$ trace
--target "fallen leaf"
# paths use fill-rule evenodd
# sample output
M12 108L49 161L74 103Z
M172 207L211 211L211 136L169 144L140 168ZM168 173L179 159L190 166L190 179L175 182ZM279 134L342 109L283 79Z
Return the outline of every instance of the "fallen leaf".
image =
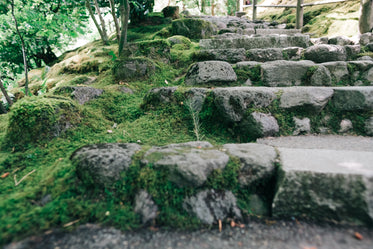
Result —
M167 80L164 81L166 82L164 83L169 84Z
M107 130L107 133L112 133L114 131L110 130Z
M357 232L354 233L356 234L354 234L356 239L361 240L363 240L363 236L361 234Z
M241 228L245 228L245 225L244 224L240 224L239 227Z
M242 247L243 245L243 243L241 242L237 242L238 246Z
M1 174L1 178L7 178L5 177L9 176L10 173L8 171L6 174L5 172L2 176Z
M317 247L313 247L312 245L311 247L305 246L307 247L303 247L303 249L317 249Z
M150 230L155 232L159 230L158 228L151 226L149 228Z
M232 226L230 227L235 227L236 223L232 220L230 224Z
M199 149L203 148L201 146L197 146L198 150Z
M80 219L77 219L77 220L67 223L64 225L63 224L63 228L64 226L65 228L70 226L80 221Z
M218 222L219 224L219 232L223 231L222 230L222 222L219 218Z

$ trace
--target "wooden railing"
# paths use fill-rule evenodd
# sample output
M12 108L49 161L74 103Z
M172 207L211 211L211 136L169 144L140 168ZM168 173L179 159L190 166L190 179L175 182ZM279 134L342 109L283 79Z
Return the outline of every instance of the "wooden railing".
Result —
M257 18L257 8L259 7L272 8L296 8L296 28L299 29L303 27L303 17L304 7L305 7L328 4L338 3L343 2L350 1L352 0L336 0L322 1L311 3L303 3L304 0L297 0L297 5L257 5L257 0L252 0L252 4L248 5L240 4L240 11L242 11L244 7L252 7L253 9L252 20L256 20Z

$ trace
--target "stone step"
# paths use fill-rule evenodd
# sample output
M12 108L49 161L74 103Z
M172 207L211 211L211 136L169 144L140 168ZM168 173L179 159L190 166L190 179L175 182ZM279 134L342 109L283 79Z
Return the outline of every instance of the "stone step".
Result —
M183 196L183 209L203 223L211 225L221 220L242 218L243 212L237 207L237 199L246 204L252 214L279 217L289 217L343 222L354 224L373 225L373 138L342 136L303 136L261 140L257 143L227 144L216 147L207 142L200 141L165 145L167 146L142 147L136 144L105 144L84 146L76 151L71 158L73 164L76 168L78 177L85 183L110 188L129 170L130 165L140 165L148 171L154 170L165 172L164 178L178 188L196 189L191 196ZM229 162L236 164L237 172L235 181L238 187L246 190L245 199L226 189L204 188L214 171L222 171L227 167ZM159 208L146 188L133 194L134 211L140 214L143 224L157 217ZM132 159L133 154L141 155ZM162 202L158 205L171 205Z
M216 49L239 48L243 48L247 50L251 49L266 48L279 48L296 47L300 47L305 48L310 46L310 39L308 35L296 34L298 35L276 35L256 36L250 37L246 36L236 38L214 39L200 39L199 45L201 49Z
M195 52L194 59L198 61L211 60L217 60L226 61L230 63L235 63L245 61L254 61L263 62L279 60L290 60L295 61L303 59L312 61L316 63L320 63L336 61L345 61L354 60L359 57L361 50L360 45L343 45L345 46L322 44L320 45L316 45L306 48L298 47L276 48L258 48L252 49L236 48L214 49L203 49ZM364 57L364 59L373 61L373 58L369 57Z
M308 134L353 134L373 136L373 86L364 87L245 87L209 88L180 88L180 90L176 87L156 88L150 91L144 99L144 105L155 109L159 106L172 104L180 105L180 101L184 103L190 102L194 113L204 113L202 123L211 120L219 124L220 128L230 132L233 137L239 136L242 141L251 141L259 137ZM183 99L179 98L184 95Z
M211 61L197 62L190 67L185 77L184 81L187 86L230 86L239 84L242 85L267 86L271 87L288 86L359 86L364 85L366 86L373 85L373 61L340 61L321 63L317 64L308 60L293 61L279 60L261 63L253 61L239 62L233 65L223 61ZM229 57L230 53L221 53L221 56Z

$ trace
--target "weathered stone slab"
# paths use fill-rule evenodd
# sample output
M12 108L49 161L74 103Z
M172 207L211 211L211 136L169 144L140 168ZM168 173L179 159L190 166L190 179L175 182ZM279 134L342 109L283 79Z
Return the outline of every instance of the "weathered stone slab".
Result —
M357 86L353 87L337 87L333 88L334 90L334 95L332 99L332 103L336 109L343 111L357 111L362 110L371 111L373 108L373 87L369 86L364 87L364 86L360 87Z
M261 66L263 83L267 86L286 86L301 85L302 81L305 77L310 67L316 65L311 61L291 61L279 60L281 61L276 61L264 63Z
M301 30L299 29L257 29L255 30L257 35L272 35L276 34L283 35L292 35L301 34Z
M177 89L177 87L162 87L158 88L154 88L150 90L144 98L144 103L152 106L156 106L160 104L170 103L175 101L175 99L174 94Z
M182 19L174 20L172 23L172 34L175 35L181 35L194 39L201 39L208 38L217 33L217 30L215 25L205 20L200 19L186 18L187 19Z
M120 173L128 169L132 162L132 157L137 151L141 150L141 146L137 144L98 144L94 145L87 145L75 151L70 158L76 168L78 177L88 184L93 184L98 185L101 187L111 187L115 181L117 181L120 177Z
M200 49L214 49L237 48L243 48L247 50L251 49L262 48L276 48L297 47L301 47L305 48L309 46L309 36L305 35L286 36L286 35L279 36L274 35L270 36L248 37L226 39L200 39Z
M203 62L199 62L192 65L189 69L185 77L185 81L184 81L186 85L195 85L219 83L230 83L236 81L237 77L232 67L229 63L222 61L207 61Z
M240 159L241 167L239 177L239 182L242 187L247 186L252 186L259 183L263 184L270 181L273 177L275 172L275 163L277 154L274 148L270 146L252 143L245 144L225 144L222 148L226 149L229 154Z
M347 55L346 50L343 46L335 45L331 45L322 44L318 45L315 45L308 48L304 51L304 56L306 60L310 60L316 62L316 63L320 63L332 61L346 61L347 59Z
M213 189L211 190L205 190L200 192L195 196L190 197L185 199L183 204L183 208L191 214L195 216L204 223L210 225L216 223L220 220L222 221L228 218L236 219L240 219L242 218L240 209L237 206L236 202L236 198L231 191L218 191Z
M313 86L330 86L332 82L332 77L330 72L325 66L321 65L317 65L316 67L317 67L312 73L311 79L310 80L310 84Z
M173 144L161 147L153 147L148 151L146 153L142 162L144 164L152 163L154 167L160 169L164 168L169 170L169 180L179 186L182 187L186 186L195 187L203 185L211 172L216 169L224 169L230 159L226 154L218 150L212 149L212 145L207 142L187 142L189 143Z
M280 154L281 166L281 177L278 182L279 188L275 196L272 209L272 212L275 217L305 217L317 220L334 220L344 222L369 225L373 224L373 152L347 151L283 148L279 147L278 150Z
M330 44L343 46L348 45L354 45L353 41L346 36L335 36L337 37L333 37L328 40L329 45Z
M242 48L238 48L240 49L217 49L201 50L197 52L195 57L196 57L200 60L212 60L225 61L230 63L234 63L247 60L246 57L246 50Z
M318 112L322 110L328 102L331 97L332 97L334 92L332 88L314 87L294 87L290 88L282 88L283 92L280 101L280 107L287 109L295 108L310 109Z
M213 90L214 96L214 102L217 108L220 112L228 121L235 122L241 121L244 115L246 110L251 107L266 107L270 105L272 101L276 99L275 90L263 87L231 87L229 88L217 88Z
M282 51L284 49L280 48L270 48L266 49L251 49L247 52L248 58L249 60L261 62L269 61L282 60L284 59Z

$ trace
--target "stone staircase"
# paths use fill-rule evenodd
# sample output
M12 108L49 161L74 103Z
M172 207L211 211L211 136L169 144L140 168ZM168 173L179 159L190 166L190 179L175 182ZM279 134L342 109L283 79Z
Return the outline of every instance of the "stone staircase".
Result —
M203 189L210 174L215 170L224 170L230 162L238 162L238 181L241 188L250 191L249 203L252 214L291 218L305 218L373 226L373 139L368 136L373 136L373 59L369 57L359 57L362 48L373 41L373 34L363 34L359 45L342 37L331 39L326 38L314 39L297 31L286 30L283 25L260 22L253 23L243 19L202 17L217 26L216 37L199 40L201 51L194 54L197 62L190 66L184 80L186 87L165 87L152 89L144 99L144 106L180 105L181 101L189 101L194 112L201 117L202 122L214 122L236 136L244 143L223 145L215 147L207 142L194 142L150 148L140 160L142 165L151 164L157 170L168 169L168 180L179 187L196 187ZM72 159L82 178L97 179L98 184L106 185L116 180L118 175L131 164L131 156L142 148L134 145L106 146L101 147L87 147L74 153ZM184 200L184 209L208 225L229 218L239 218L243 215L236 205L236 196L229 190L204 189ZM137 198L135 202L145 221L156 218L156 208L148 194L142 194L143 198ZM113 165L119 165L116 173L107 175L106 168ZM127 167L117 162L125 159ZM145 209L153 211L148 214L144 213ZM103 164L99 167L94 166L99 162Z

